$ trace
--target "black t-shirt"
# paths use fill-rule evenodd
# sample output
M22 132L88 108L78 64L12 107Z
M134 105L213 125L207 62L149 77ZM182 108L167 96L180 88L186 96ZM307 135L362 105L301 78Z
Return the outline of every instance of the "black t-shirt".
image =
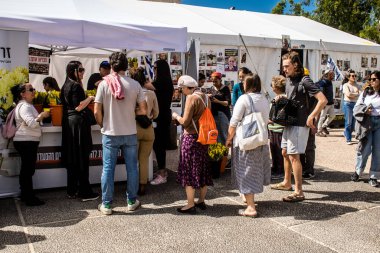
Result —
M228 101L228 106L224 106L218 103L212 103L212 108L211 106L212 114L216 116L218 111L224 112L228 119L232 118L231 117L231 114L229 106L231 105L231 94L229 89L226 85L219 90L216 90L216 88L213 88L212 91L213 96L220 101Z
M320 92L320 88L311 80L309 76L304 76L303 78L299 77L290 79L291 78L287 78L286 85L286 93L288 98L297 101L299 104L297 115L298 119L298 126L306 126L307 118L313 109L312 101L313 100L309 99L319 92ZM295 87L297 87L295 94L292 94Z
M95 83L104 79L102 77L100 74L101 73L95 73L91 75L88 81L87 86L87 90L92 90L97 89L97 86L95 86Z
M327 79L323 79L318 82L318 83L323 93L327 99L328 101L327 105L331 105L334 104L333 89L333 85L331 81Z

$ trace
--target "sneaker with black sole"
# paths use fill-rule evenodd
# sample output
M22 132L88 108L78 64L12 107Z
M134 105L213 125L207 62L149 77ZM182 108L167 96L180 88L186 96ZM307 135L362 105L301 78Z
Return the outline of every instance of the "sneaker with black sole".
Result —
M373 178L370 178L369 181L368 180L370 186L374 187L378 187L379 183L378 183L377 179Z
M128 200L128 211L134 211L138 209L141 205L141 202L140 201L136 199L135 201Z
M77 197L81 198L81 200L82 202L91 201L98 199L100 195L97 193L91 193L87 194L80 195Z
M351 176L351 181L358 182L360 177L355 171Z
M112 214L112 210L110 204L104 204L102 203L98 205L98 209L102 214L106 215L110 215Z
M313 179L315 176L315 174L313 173L305 173L302 175L303 179Z
M327 127L323 127L322 130L323 133L327 135L329 134L329 130L328 132Z

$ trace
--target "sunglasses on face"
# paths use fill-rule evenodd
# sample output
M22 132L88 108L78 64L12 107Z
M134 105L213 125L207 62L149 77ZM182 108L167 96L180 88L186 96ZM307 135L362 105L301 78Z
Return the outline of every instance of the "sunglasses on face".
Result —
M356 75L355 74L351 74L350 77L356 77Z
M375 82L375 81L380 79L377 78L370 78L369 80L373 82Z
M84 72L85 70L85 68L80 67L79 69L78 67L78 72Z
M35 88L27 88L29 89L25 89L25 91L34 92L35 90Z

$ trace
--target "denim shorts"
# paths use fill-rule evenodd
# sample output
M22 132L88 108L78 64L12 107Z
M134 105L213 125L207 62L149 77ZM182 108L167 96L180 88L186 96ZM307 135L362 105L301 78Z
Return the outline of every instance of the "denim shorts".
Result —
M304 154L307 146L307 143L309 135L310 128L306 127L294 126L286 126L283 132L281 144L281 148L287 150L287 154Z

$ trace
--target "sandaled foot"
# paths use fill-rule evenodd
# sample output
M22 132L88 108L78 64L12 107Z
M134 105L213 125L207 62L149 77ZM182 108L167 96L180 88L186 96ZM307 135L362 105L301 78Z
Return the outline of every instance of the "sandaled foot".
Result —
M239 209L238 214L241 216L253 218L255 218L259 215L258 214L256 211L252 213L246 213L246 209Z
M297 194L298 193L293 193L283 198L283 201L286 202L300 202L305 200L305 196Z
M271 184L271 189L277 190L288 191L292 191L292 186L288 187L287 188L284 184L280 183L277 183L279 184Z

